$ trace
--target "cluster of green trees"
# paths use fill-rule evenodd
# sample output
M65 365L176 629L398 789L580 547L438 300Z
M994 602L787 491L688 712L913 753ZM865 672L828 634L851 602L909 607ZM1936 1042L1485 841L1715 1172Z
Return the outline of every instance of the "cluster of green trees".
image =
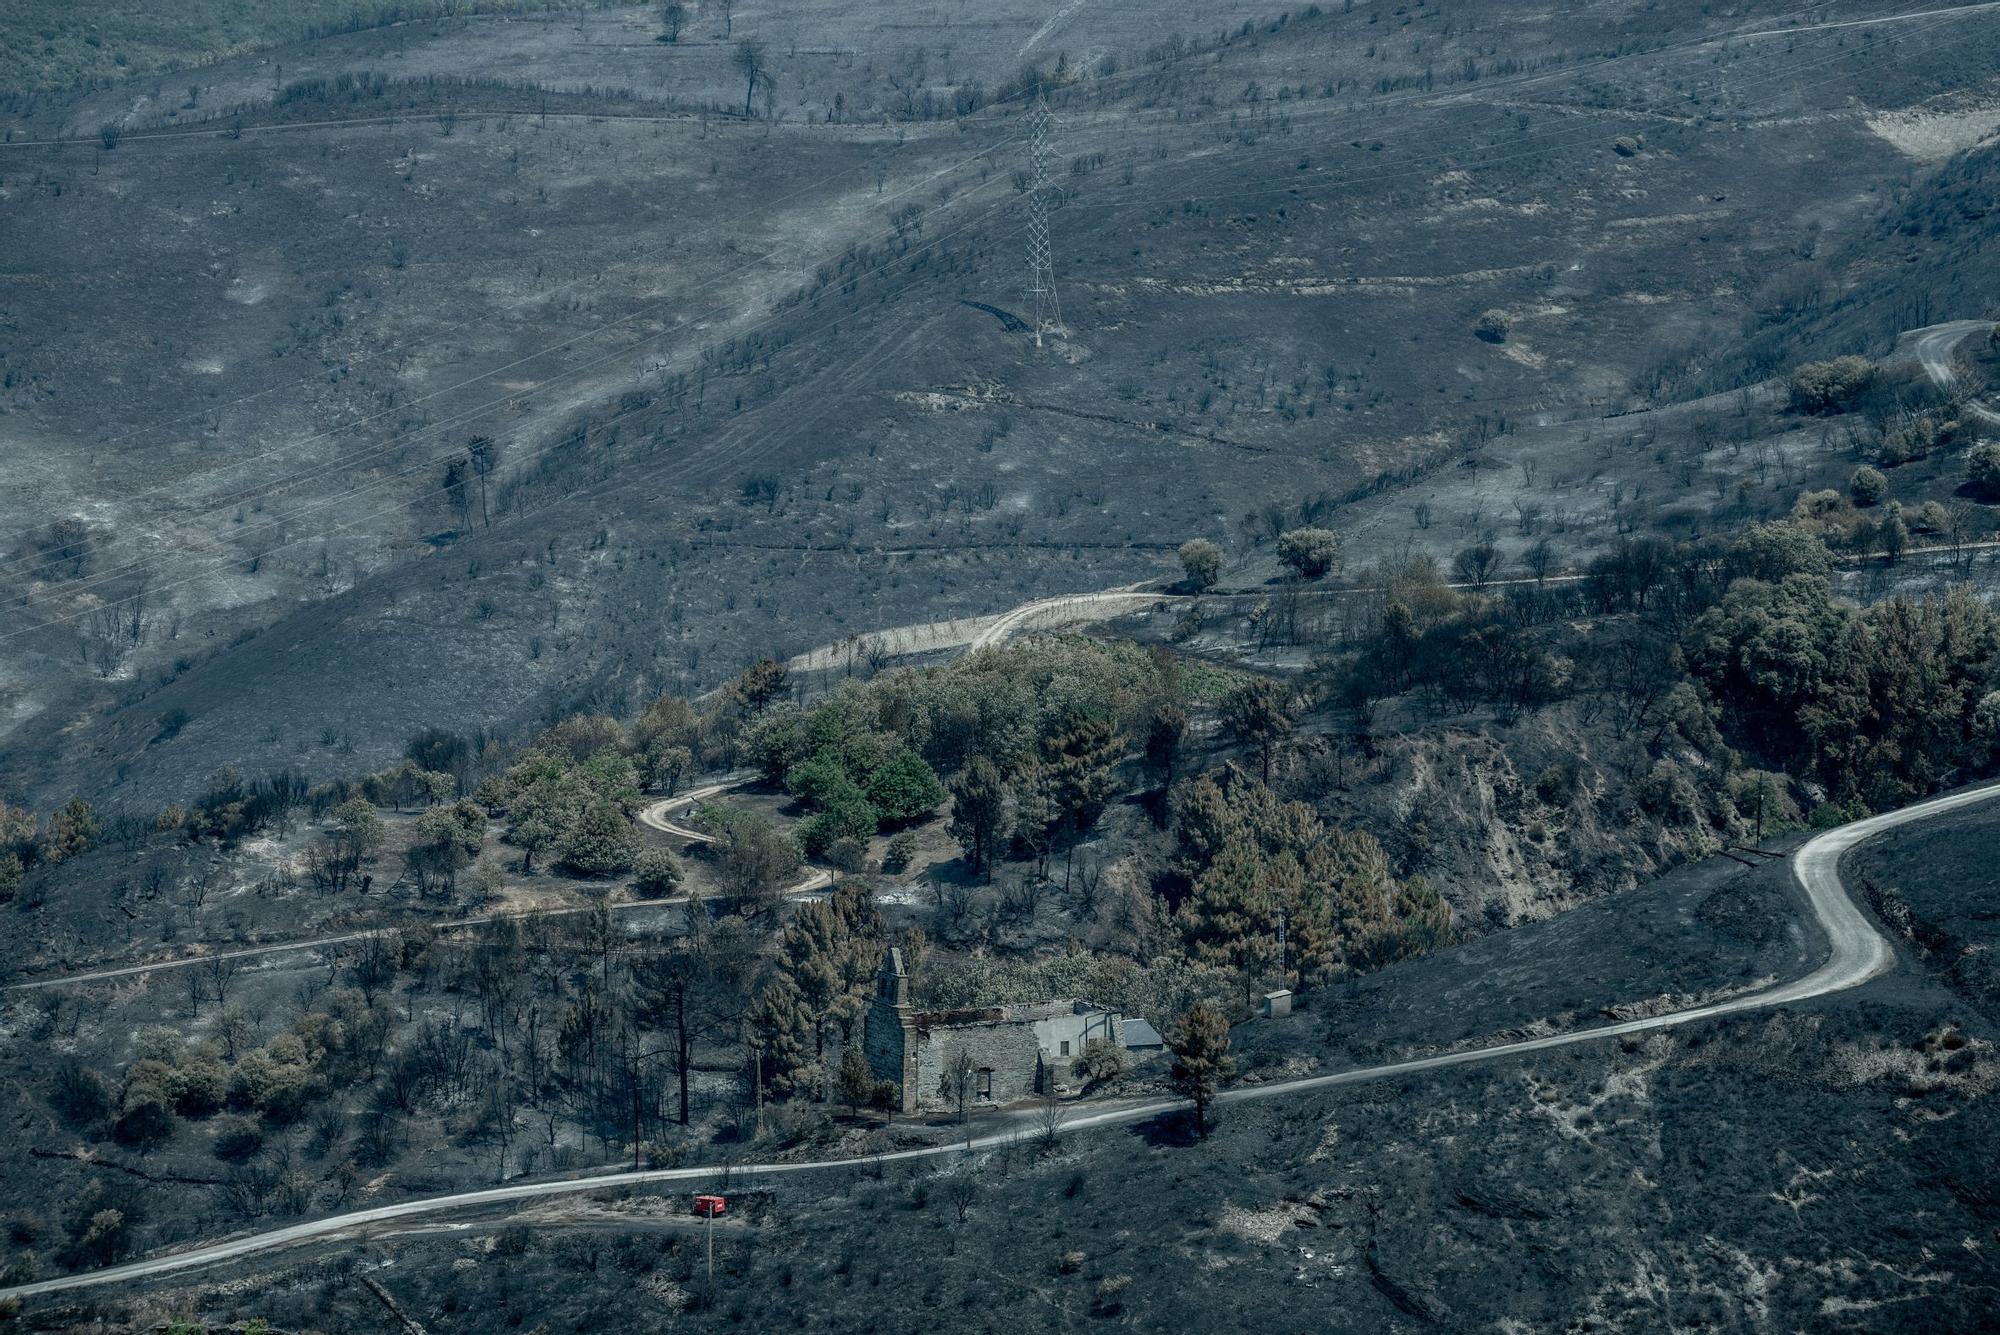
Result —
M1864 357L1849 355L1824 361L1803 363L1794 370L1790 384L1791 401L1794 408L1803 413L1822 414L1842 411L1850 407L1875 381L1877 370L1873 363Z
M343 1088L372 1081L384 1062L394 1021L388 1010L357 987L332 991L322 1006L305 1009L289 1027L257 1046L258 1019L241 1006L224 1006L212 1028L212 1036L192 1043L165 1026L142 1030L134 1041L134 1058L117 1084L73 1059L57 1069L51 1103L74 1127L144 1152L171 1140L184 1121L197 1123L228 1113L214 1128L214 1154L226 1160L244 1160L262 1148L266 1126L285 1126L301 1121L315 1104Z
M1278 976L1292 986L1307 986L1432 950L1451 941L1450 907L1420 878L1398 882L1379 843L1366 832L1327 827L1307 803L1279 800L1263 782L1225 771L1222 784L1205 774L1186 785L1177 802L1174 830L1186 890L1174 915L1190 957L1226 968L1239 979L1246 1005L1257 983Z
M1784 777L1785 798L1838 811L1885 808L1994 762L2000 710L1995 608L1964 587L1859 609L1834 595L1827 540L1842 531L1817 501L1787 520L1754 525L1734 538L1678 544L1635 538L1591 562L1584 581L1563 587L1518 586L1497 597L1453 591L1421 560L1389 574L1379 619L1356 645L1322 662L1313 682L1319 696L1345 710L1363 737L1381 699L1411 691L1441 713L1468 710L1482 703L1517 710L1580 701L1586 719L1606 714L1659 762L1634 788L1643 808L1729 822L1728 787L1666 779L1683 766L1673 753L1692 751L1726 778L1749 761ZM1845 499L1827 492L1828 504L1848 509Z
M1824 577L1795 573L1778 581L1740 580L1693 624L1681 645L1690 671L1711 699L1724 733L1776 766L1820 783L1835 800L1883 810L1930 790L1958 770L1986 768L2000 747L2000 693L1995 690L2000 661L2000 618L1992 607L1962 585L1917 599L1901 595L1861 610L1836 600Z
M1080 708L1037 739L1033 749L1015 757L1006 769L987 756L976 756L951 782L953 809L951 832L961 845L972 871L990 875L994 862L1009 845L1019 854L1036 860L1036 875L1045 875L1050 854L1059 848L1067 853L1092 828L1117 790L1116 767L1126 751L1124 739L1108 719L1090 716Z
M629 756L613 741L601 745L589 726L597 720L571 719L544 734L506 773L481 785L476 800L506 820L506 840L523 851L523 872L532 871L535 856L545 854L570 873L583 876L611 876L631 870L639 855L639 840L631 820L642 800L638 774Z
M761 1092L768 1097L827 1096L836 1073L828 1058L829 1039L837 1033L846 1050L858 1052L861 1020L885 949L884 931L867 884L850 879L828 900L801 904L779 936L770 970L749 1010L748 1025Z
M1044 873L1048 858L1085 834L1117 790L1116 769L1133 734L1149 737L1149 751L1170 775L1185 724L1184 696L1217 692L1230 680L1212 672L1184 673L1166 657L1133 646L1054 638L990 651L938 668L890 673L867 682L845 682L810 709L747 691L734 753L797 796L811 813L799 835L806 852L844 863L841 854L869 836L926 820L948 795L952 800L952 829L975 872L985 873L1009 853L1033 859Z
M842 690L809 711L786 703L767 708L748 729L743 744L745 753L769 780L780 783L812 813L799 832L800 845L809 856L829 856L840 865L856 865L855 849L881 830L893 830L931 818L946 793L931 765L896 734L883 728L866 690Z

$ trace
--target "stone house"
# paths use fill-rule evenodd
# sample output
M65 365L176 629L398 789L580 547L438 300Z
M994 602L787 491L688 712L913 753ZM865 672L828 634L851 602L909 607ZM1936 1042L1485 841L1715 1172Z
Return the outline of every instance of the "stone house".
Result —
M1125 1026L1119 1013L1084 1001L1064 1000L1025 1005L920 1012L909 1000L909 982L899 949L887 951L864 1023L864 1051L875 1079L896 1081L904 1113L955 1108L957 1099L953 1073L963 1056L970 1067L966 1101L971 1105L1002 1105L1040 1093L1049 1081L1067 1080L1070 1064L1094 1038L1125 1045Z

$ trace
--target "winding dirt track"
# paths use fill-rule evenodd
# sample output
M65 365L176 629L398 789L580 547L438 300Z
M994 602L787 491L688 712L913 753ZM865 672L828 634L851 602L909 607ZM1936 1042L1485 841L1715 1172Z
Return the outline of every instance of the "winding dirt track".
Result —
M1926 374L1941 389L1951 393L1959 388L1959 378L1949 362L1958 344L1974 333L1984 333L1994 328L1992 321L1966 320L1932 326L1912 332L1913 349ZM1976 398L1968 396L1963 403L1966 409L1989 426L2000 426L2000 413L1987 407Z
M1891 968L1895 957L1889 944L1851 899L1837 872L1841 856L1855 845L1889 830L2000 797L2000 783L1927 801L1822 833L1795 851L1792 868L1815 920L1829 942L1826 960L1805 976L1751 995L1671 1013L1537 1038L1223 1092L1218 1101L1229 1104L1275 1098L1525 1054L1801 1002L1858 986ZM97 1270L0 1290L0 1300L31 1298L197 1269L304 1243L340 1240L381 1224L410 1218L621 1187L709 1181L721 1170L716 1166L611 1173L584 1179L528 1183L403 1202L325 1218ZM867 1157L728 1167L731 1178L767 1177L975 1152L1014 1143L1024 1132L1019 1127L946 1145L923 1147ZM1066 1134L1139 1121L1186 1106L1179 1100L1155 1099L1128 1103L1073 1117L1060 1130Z
M358 930L293 941L206 952L150 962L109 967L12 983L0 989L0 993L35 991L126 978L196 966L215 961L263 959L316 952L399 930L394 926ZM749 782L745 776L729 776L644 807L636 817L642 824L688 843L713 843L713 837L670 821L670 814ZM509 919L573 916L591 911L583 906L475 916L429 923L438 932L458 931ZM829 872L813 871L783 892L793 899L826 889L832 882ZM686 895L646 900L634 900L611 905L610 912L619 913L674 906L688 902Z

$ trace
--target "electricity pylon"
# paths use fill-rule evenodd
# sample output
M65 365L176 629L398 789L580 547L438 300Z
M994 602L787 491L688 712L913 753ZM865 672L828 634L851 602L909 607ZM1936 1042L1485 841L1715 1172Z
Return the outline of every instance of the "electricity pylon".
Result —
M1029 217L1027 251L1028 271L1027 295L1036 346L1042 347L1044 334L1057 335L1062 331L1049 232L1049 213L1053 189L1048 176L1053 153L1053 117L1044 96L1038 96L1029 118L1030 185L1028 192Z

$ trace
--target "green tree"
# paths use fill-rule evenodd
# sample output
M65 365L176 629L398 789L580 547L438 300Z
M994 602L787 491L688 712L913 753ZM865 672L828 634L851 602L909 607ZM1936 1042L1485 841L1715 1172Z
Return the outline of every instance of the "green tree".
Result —
M576 780L590 796L613 804L627 817L636 812L642 801L642 793L638 773L630 758L615 748L607 747L590 754L574 771Z
M556 846L577 818L583 803L582 788L559 758L540 751L532 751L508 770L507 841L524 850L522 872L530 874L535 854Z
M613 801L599 796L588 801L562 835L559 846L561 863L571 871L583 876L603 876L620 874L630 869L639 853L639 839L626 813Z
M1848 488L1849 495L1855 505L1864 508L1878 504L1888 495L1889 483L1885 475L1873 467L1862 465L1854 470L1849 479Z
M815 1027L797 989L787 976L780 975L767 982L757 994L748 1015L748 1033L754 1045L763 1089L770 1098L786 1098L799 1091L809 1091L809 1069L813 1060L812 1041Z
M702 813L709 829L717 838L717 870L726 894L737 899L748 899L783 888L800 868L800 848L782 834L761 813L712 807Z
M1196 593L1206 592L1218 582L1224 561L1224 553L1218 545L1205 539L1195 538L1184 542L1177 550L1187 584Z
M1066 829L1072 838L1078 837L1094 824L1117 790L1115 767L1123 753L1124 743L1111 722L1072 712L1064 726L1047 738L1043 744L1044 762L1049 770L1055 798Z
M479 849L484 834L485 818L484 811L469 802L452 807L431 807L417 821L417 837L406 851L406 864L423 892L448 891L454 887L458 872L468 866Z
M867 800L885 825L898 826L928 819L946 796L944 787L928 764L910 748L903 747L869 777L865 790Z
M175 1123L165 1095L159 1086L148 1083L127 1085L119 1114L113 1125L113 1135L121 1143L148 1151L172 1137Z
M916 835L911 831L906 830L897 834L891 839L882 861L882 872L892 875L899 875L907 870L917 854L918 846ZM0 867L0 872L4 872L4 867Z
M633 893L643 898L662 898L673 894L681 885L684 873L679 861L670 850L662 849L650 849L639 854L634 865Z
M1240 744L1254 748L1259 755L1262 778L1268 785L1274 751L1291 734L1290 691L1282 684L1270 678L1251 678L1230 692L1222 701L1221 712L1224 731Z
M645 783L672 796L695 771L696 759L689 747L661 742L643 752L642 771Z
M1147 763L1158 776L1162 787L1171 787L1188 728L1188 717L1185 709L1173 701L1157 701L1148 712L1145 751Z
M1891 501L1876 533L1876 546L1892 563L1900 561L1908 547L1909 530L1899 503Z
M843 797L811 817L800 827L799 836L800 845L808 856L821 857L842 840L866 841L876 832L879 822L879 814L867 800L855 795Z
M1824 577L1830 574L1833 567L1832 557L1819 537L1804 526L1786 520L1754 525L1730 545L1729 556L1733 574L1773 583L1795 574Z
M1234 1072L1234 1060L1229 1054L1229 1024L1221 1012L1205 1002L1197 1002L1172 1025L1166 1041L1174 1059L1169 1076L1172 1088L1193 1103L1197 1134L1205 1139L1208 1128L1207 1114L1222 1084Z
M1321 578L1333 569L1339 557L1341 546L1338 535L1327 529L1305 527L1288 531L1280 536L1277 546L1278 559L1300 579L1309 580Z
M1106 1084L1123 1076L1127 1069L1126 1052L1119 1043L1109 1038L1094 1038L1087 1041L1083 1050L1072 1063L1072 1074L1084 1081L1087 1088Z
M373 805L363 798L357 797L343 802L332 810L330 835L338 854L350 867L355 866L379 848L385 836L384 825Z
M975 874L990 874L993 859L1007 832L1007 786L994 763L982 756L976 758L952 780L949 786L953 801L953 814L949 832L964 848L967 864Z
M2000 501L2000 442L1988 441L1975 446L1966 455L1966 476L1971 487L1983 500Z
M1298 866L1288 851L1273 861L1251 842L1231 843L1197 878L1176 915L1191 954L1196 960L1229 966L1241 979L1246 1005L1258 976L1279 961L1279 929L1289 890L1294 890L1299 880Z
M849 1106L851 1114L858 1116L860 1107L873 1099L875 1082L859 1043L845 1044L836 1077L836 1090L840 1099Z
M759 661L743 672L730 686L728 692L729 698L741 714L747 715L756 713L774 700L786 688L789 673L783 664L768 658Z

